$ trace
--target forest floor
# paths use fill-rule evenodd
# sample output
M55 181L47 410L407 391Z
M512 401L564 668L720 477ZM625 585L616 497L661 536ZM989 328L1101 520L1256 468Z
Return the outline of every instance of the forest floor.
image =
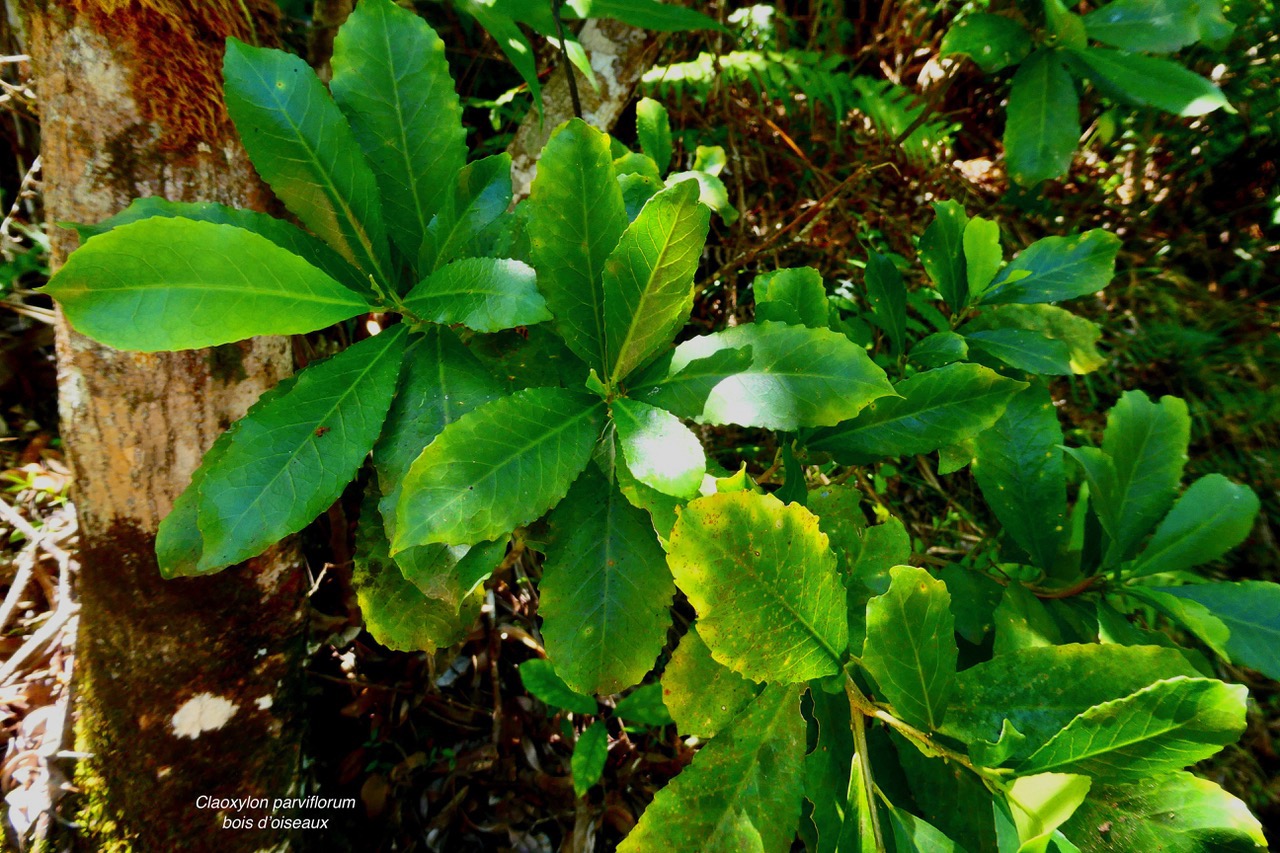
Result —
M914 258L912 239L929 223L931 199L958 198L970 212L999 220L1019 247L1047 234L1107 226L1126 241L1117 280L1082 309L1103 326L1109 365L1090 377L1061 379L1054 388L1074 436L1095 440L1102 430L1099 415L1127 388L1187 398L1194 420L1189 476L1216 470L1255 488L1264 508L1250 540L1213 571L1225 579L1280 579L1280 222L1280 138L1262 133L1230 143L1211 122L1161 127L1153 144L1084 151L1074 176L1034 198L1011 192L998 161L998 93L988 81L968 74L938 96L932 109L958 124L946 156L929 163L908 157L862 116L834 123L818 111L741 86L721 86L709 104L672 105L673 123L690 139L715 139L731 152L725 179L743 218L731 230L718 223L702 272L719 283L702 294L694 322L751 316L747 284L757 269L811 264L832 282L853 277L869 243ZM463 644L435 655L388 652L363 632L344 565L327 572L312 601L313 658L309 661L311 782L328 795L357 797L362 806L322 845L322 850L569 851L612 849L657 790L689 761L693 750L669 727L612 730L605 777L586 799L574 798L568 767L572 746L562 717L525 693L515 666L541 652L536 611L537 560L526 553L490 582L482 615ZM32 206L24 233L3 231L6 281L0 318L0 791L8 805L8 834L29 837L75 823L69 768L75 756L68 723L75 640L75 524L68 471L59 445L49 307L27 294L40 280L38 207ZM1224 667L1223 677L1248 685L1253 699L1245 738L1199 769L1248 802L1280 844L1280 685L1248 671ZM903 508L921 561L939 560L959 547L956 521L922 472L896 470L883 481ZM330 524L350 528L359 508L347 500L304 537L312 565L332 564ZM899 51L869 38L889 61L890 77L911 83L925 75L929 50ZM1174 160L1167 151L1235 145L1225 157ZM6 200L37 188L22 168L4 178ZM15 120L14 153L32 162L29 120ZM765 443L746 462L756 475L770 466L774 448ZM971 489L966 473L953 475L958 501Z

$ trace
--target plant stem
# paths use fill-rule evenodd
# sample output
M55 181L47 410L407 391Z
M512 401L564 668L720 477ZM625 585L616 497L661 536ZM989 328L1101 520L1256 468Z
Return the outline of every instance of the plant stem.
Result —
M564 67L575 117L581 119L583 115L580 99L572 64L569 59L563 24L560 14L563 0L553 0L552 5L553 16L555 20L558 39L560 43L561 60Z
M852 716L852 724L855 747L855 759L862 778L862 786L868 807L871 825L877 851L887 851L874 798L875 787L871 767L866 735L866 715L854 712ZM850 680L847 684L852 685Z

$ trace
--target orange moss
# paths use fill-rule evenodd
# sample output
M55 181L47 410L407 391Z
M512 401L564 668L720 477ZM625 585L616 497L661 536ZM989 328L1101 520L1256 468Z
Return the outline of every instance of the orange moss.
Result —
M139 58L131 84L141 112L160 127L162 148L175 151L190 150L203 141L216 140L225 134L228 119L222 94L222 60L228 35L253 43L274 45L279 9L271 0L67 0L67 6L90 19L95 29Z

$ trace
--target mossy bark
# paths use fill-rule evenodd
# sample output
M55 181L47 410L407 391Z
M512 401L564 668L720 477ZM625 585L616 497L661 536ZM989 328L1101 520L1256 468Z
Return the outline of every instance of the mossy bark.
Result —
M100 346L78 334L60 316L57 327L61 425L73 472L81 535L81 619L77 667L80 749L93 754L84 777L93 779L94 849L150 851L244 851L282 848L280 832L221 829L225 816L246 817L197 807L197 797L281 797L297 785L301 721L298 680L304 648L304 579L298 549L288 542L246 565L203 579L164 581L153 557L155 530L215 436L293 367L287 338L258 339L213 350L160 354L121 353ZM152 195L262 208L270 199L236 140L218 101L207 74L193 76L190 49L165 49L148 29L149 16L163 14L169 27L191 26L181 44L219 51L224 33L204 19L216 5L241 13L261 3L191 4L157 0L27 0L24 7L28 47L37 73L47 220L95 222L122 209L134 197ZM154 90L155 81L182 78L196 118L177 129L165 124L182 109L156 110L149 100L172 93ZM74 246L74 232L52 228L52 263L56 268ZM226 23L226 33L246 24L244 18Z

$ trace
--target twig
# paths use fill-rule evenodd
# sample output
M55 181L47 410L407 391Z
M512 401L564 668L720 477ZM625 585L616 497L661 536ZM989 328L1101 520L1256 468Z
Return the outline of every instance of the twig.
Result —
M24 549L18 560L18 569L3 603L0 607L0 633L5 629L30 580L35 564L35 558L30 549Z
M553 16L555 21L561 54L562 63L564 67L575 117L581 119L583 114L574 72L573 65L569 59L563 24L561 16L561 10L564 0L553 0L552 5Z
M33 527L12 507L6 501L0 501L0 515L17 530L21 532L31 541L35 543L62 564L70 561L70 554L48 541L48 537L40 533Z
M18 210L28 190L31 190L31 184L36 182L36 175L40 170L40 161L38 157L31 161L31 165L22 179L22 186L18 186L18 193L13 198L13 205L9 207L9 212L0 224L0 237L15 243L19 242L9 232L9 225L13 223L13 218L18 215Z
M64 626L78 611L78 606L68 601L60 602L51 616L36 632L29 637L0 670L0 686L7 686L13 679L22 664L56 636Z

